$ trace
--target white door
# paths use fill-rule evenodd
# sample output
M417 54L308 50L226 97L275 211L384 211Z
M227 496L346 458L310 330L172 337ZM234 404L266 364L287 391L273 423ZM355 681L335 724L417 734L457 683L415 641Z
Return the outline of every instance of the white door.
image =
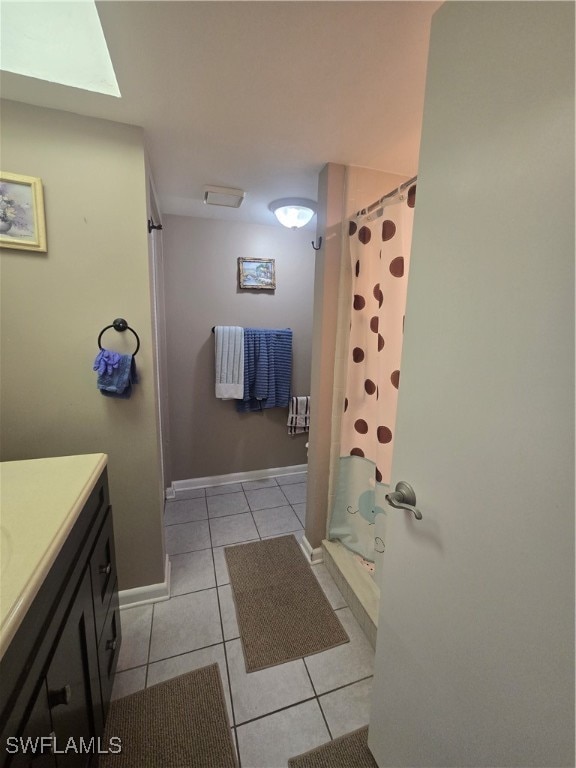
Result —
M403 479L413 485L423 520L401 510L388 509L369 744L380 767L391 766L574 766L574 5L570 3L450 3L441 7L433 20L400 386L392 485Z

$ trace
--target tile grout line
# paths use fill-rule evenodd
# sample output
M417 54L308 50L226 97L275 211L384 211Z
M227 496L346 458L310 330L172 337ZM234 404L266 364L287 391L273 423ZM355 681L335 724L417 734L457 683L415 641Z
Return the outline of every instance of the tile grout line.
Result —
M150 626L150 630L148 646L147 660L146 665L145 684L144 689L148 688L148 676L150 660L151 645L152 639L152 635L154 619L155 608L155 604L153 602L152 607L152 614Z
M222 638L222 643L224 655L230 700L232 718L232 722L231 726L234 733L234 740L236 748L236 755L238 762L238 768L241 768L241 761L236 723L236 719L230 674L228 658L222 613L222 608L220 598L214 553L214 548L212 544L212 536L210 526L208 526L209 530L210 547L215 584L219 615Z
M280 490L280 491L286 500L286 502L291 508L291 504L282 487L279 486Z
M138 664L137 665L120 670L117 674L121 674L124 672L131 671L150 665L178 658L198 651L202 651L222 645L224 641L213 643L186 651L166 656L160 659L155 660L148 663ZM239 639L239 637L231 638L231 640Z
M203 587L199 589L193 589L187 592L180 593L172 595L170 597L181 597L193 594L196 594L214 589L218 589L221 587L227 586L227 584L220 584L222 585L215 584L215 586L209 587ZM199 550L202 551L207 551L205 550ZM192 553L186 553L189 554L194 554Z
M274 709L270 712L266 712L266 714L255 717L251 717L250 720L245 720L237 726L242 729L245 725L250 725L273 715L277 715L281 712L285 712L293 707L298 707L302 704L308 704L309 701L316 701L317 696L308 696L308 698L296 701L292 704L288 704L284 707L279 707L278 709ZM331 733L329 729L327 733Z
M240 752L238 732L238 726L236 723L236 717L234 707L234 700L231 683L227 649L227 642L224 636L223 624L221 615L222 631L224 648L229 684L230 696L234 722L234 734L236 746L236 754L238 762L238 768L242 768L242 758ZM243 485L241 485L243 496L251 516L252 521L260 540L261 540L260 532L253 515L252 510L244 489ZM226 544L222 546L231 546L231 544ZM218 592L219 608L220 606L219 594ZM248 543L246 542L237 542L240 543Z
M264 719L268 717L288 710L294 707L316 700L317 696L310 696L306 698L279 708L258 716L249 719L240 723L239 723L237 727L242 727Z
M243 492L246 502L248 506L252 521L258 535L260 542L262 539L262 537L254 516L253 511L246 495L246 493L243 488Z
M318 694L314 685L310 672L306 663L306 658L302 656L302 660L313 690L314 691L315 699L317 703L328 732L331 741L333 740L333 736L319 698Z
M300 705L312 701L317 700L332 741L333 739L330 728L329 728L319 699L324 696L343 690L364 681L372 679L374 675L369 675L342 685L319 694L314 693L314 695L308 697L249 719L237 724L236 727L241 727L258 721ZM305 660L302 656L299 660ZM314 686L312 685L314 691Z

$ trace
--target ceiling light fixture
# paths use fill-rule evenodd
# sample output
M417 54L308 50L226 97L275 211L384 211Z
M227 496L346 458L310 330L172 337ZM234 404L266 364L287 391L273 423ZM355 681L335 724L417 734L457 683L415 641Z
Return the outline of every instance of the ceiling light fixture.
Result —
M273 212L280 223L287 228L296 229L305 226L312 218L316 212L316 203L311 200L303 198L284 198L273 201L268 205L269 210Z

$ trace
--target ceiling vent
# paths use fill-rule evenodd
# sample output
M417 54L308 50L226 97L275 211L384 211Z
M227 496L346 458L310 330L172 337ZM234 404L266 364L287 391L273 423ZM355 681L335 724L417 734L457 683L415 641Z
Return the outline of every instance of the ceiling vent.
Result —
M206 186L204 189L204 204L235 208L239 208L245 196L244 190L213 186Z

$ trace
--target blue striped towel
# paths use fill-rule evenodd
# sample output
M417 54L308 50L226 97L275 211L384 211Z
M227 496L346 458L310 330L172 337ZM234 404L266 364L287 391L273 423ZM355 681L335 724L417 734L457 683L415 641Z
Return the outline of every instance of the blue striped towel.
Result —
M271 329L244 328L244 397L235 404L238 412L258 411L275 407L287 407L290 402L292 366L292 329L275 330Z

